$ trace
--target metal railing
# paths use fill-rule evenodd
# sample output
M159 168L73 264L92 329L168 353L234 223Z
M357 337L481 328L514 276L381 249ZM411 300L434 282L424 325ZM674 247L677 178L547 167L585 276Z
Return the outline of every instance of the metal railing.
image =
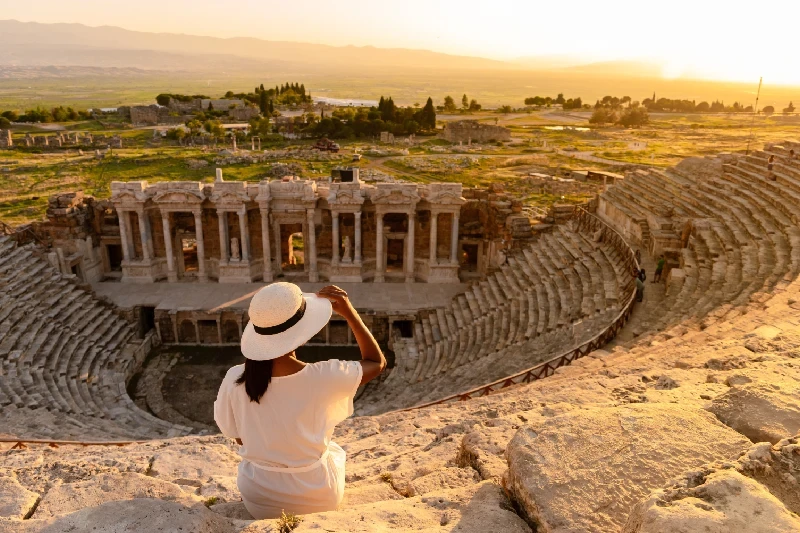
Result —
M0 220L0 234L11 237L18 245L22 245L34 240L43 246L47 246L45 242L41 240L30 225L23 226L15 228Z
M585 343L554 358L512 375L467 391L429 402L390 412L403 412L441 404L467 400L488 395L497 391L514 385L536 381L553 375L558 368L565 366L597 349L601 348L616 337L631 315L636 297L635 276L639 269L634 252L619 233L597 217L580 207L576 207L573 214L579 230L589 231L593 233L602 230L601 239L609 243L623 255L625 262L623 266L630 275L630 279L623 289L623 292L629 294L623 308L608 327Z
M10 439L6 438L0 438L0 443L15 443L10 449L25 449L27 444L44 444L56 448L62 445L99 446L123 446L133 444L139 444L149 442L140 440L134 441L79 441L57 440L39 439L17 438Z

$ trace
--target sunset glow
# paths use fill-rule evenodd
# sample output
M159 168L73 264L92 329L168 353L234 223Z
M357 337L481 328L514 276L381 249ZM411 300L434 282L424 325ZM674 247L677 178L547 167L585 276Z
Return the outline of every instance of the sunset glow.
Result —
M792 19L796 2L767 0L748 10L736 2L673 1L667 4L624 1L611 4L586 1L571 2L568 6L545 2L499 0L494 2L409 0L398 4L359 0L326 1L306 0L300 10L295 3L268 1L231 3L208 0L160 2L145 0L129 4L94 0L67 3L53 0L43 0L37 3L3 2L2 18L51 23L72 22L94 26L111 25L139 31L178 33L223 37L244 37L337 45L413 48L507 60L537 56L569 57L574 62L642 59L662 64L664 78L686 77L751 82L763 76L773 84L800 84L800 58L797 54L796 32L780 28L783 15Z

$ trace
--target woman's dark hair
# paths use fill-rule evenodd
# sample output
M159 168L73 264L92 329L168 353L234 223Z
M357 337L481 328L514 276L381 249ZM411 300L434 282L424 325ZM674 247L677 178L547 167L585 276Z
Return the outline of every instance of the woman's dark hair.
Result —
M246 392L252 402L259 403L261 398L265 393L271 381L272 374L273 360L267 360L263 361L247 359L245 361L244 370L239 378L235 382L237 385L244 384Z

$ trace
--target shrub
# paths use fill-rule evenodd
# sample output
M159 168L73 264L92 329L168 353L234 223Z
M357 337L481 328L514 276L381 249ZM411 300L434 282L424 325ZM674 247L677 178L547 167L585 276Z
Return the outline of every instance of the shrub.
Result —
M283 510L277 524L279 533L290 533L299 526L303 519L292 513L287 514Z

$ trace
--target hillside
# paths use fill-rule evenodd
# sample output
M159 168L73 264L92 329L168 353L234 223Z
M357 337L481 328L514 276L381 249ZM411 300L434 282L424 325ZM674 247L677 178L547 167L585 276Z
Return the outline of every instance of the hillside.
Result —
M483 58L452 55L423 50L347 46L341 47L307 43L265 40L253 38L220 38L179 34L139 32L111 26L93 27L80 24L47 24L6 20L0 22L0 33L5 44L0 52L0 64L26 66L59 65L83 65L129 67L157 69L208 70L216 65L226 69L261 67L282 63L334 70L341 67L373 67L479 69L513 68L510 64ZM223 57L227 62L233 59L233 64L218 62Z

